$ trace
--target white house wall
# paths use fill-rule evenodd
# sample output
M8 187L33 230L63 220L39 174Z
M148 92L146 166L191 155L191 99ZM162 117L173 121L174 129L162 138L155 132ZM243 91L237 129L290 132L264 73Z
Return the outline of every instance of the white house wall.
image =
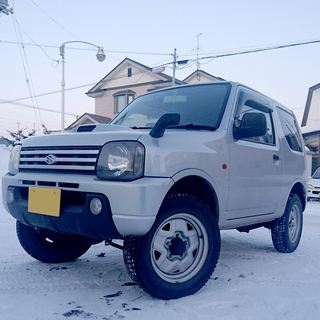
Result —
M135 65L126 64L121 66L115 70L109 75L104 84L100 85L100 89L104 89L122 87L133 86L139 83L145 83L159 80L162 78L157 75L153 74L148 70L136 67ZM131 68L132 76L128 78L128 68Z
M103 91L103 92L102 96L98 97L95 98L95 114L111 118L112 119L114 118L116 114L114 112L114 94L122 90L121 88L115 90ZM136 98L141 95L148 92L148 91L156 89L154 85L149 85L149 84L144 86L130 87L130 90L134 91L135 93L134 97Z
M309 113L307 121L307 126L312 125L319 124L320 122L320 89L318 89L313 92Z
M115 95L126 94L134 94L134 98L153 90L171 86L172 84L172 78L166 74L160 73L152 73L152 69L133 60L126 58L91 89L87 93L87 95L95 99L95 114L107 117L112 119L116 116L114 103ZM215 77L200 70L197 70L184 81L176 80L176 84L190 83L223 80L223 79ZM130 74L128 73L129 67L131 70Z
M111 119L115 117L114 108L114 95L119 92L126 90L130 90L135 92L134 97L135 98L151 90L154 90L168 85L167 78L160 74L153 74L150 68L137 64L132 61L125 61L116 68L105 78L98 85L100 93L95 95L95 114L111 118ZM128 76L128 69L131 68L131 76Z
M210 77L204 74L199 74L201 73L197 74L196 74L189 78L188 77L187 83L190 84L202 82L210 82L214 81L213 77Z

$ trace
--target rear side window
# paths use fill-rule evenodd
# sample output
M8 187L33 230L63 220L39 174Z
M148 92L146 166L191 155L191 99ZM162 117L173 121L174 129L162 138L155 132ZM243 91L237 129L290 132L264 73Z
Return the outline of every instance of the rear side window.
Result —
M291 149L295 151L302 152L302 141L300 136L297 122L293 115L280 108L277 108L282 128L286 139Z

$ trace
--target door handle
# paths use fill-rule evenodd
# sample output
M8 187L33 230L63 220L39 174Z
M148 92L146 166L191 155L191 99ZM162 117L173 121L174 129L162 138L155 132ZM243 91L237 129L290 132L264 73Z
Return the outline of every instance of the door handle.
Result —
M280 157L278 155L274 154L273 157L274 162L275 161L279 161L280 159Z

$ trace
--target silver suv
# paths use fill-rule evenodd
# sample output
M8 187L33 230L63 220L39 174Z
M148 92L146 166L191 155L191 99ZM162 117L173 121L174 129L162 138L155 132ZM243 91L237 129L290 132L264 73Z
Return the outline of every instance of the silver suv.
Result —
M193 294L208 281L217 263L220 250L220 230L231 229L247 232L254 228L265 227L270 229L274 247L280 252L292 252L297 248L301 236L306 198L305 151L300 131L293 113L277 102L241 84L232 82L213 82L167 88L138 97L109 124L79 126L69 133L28 138L13 148L9 164L9 171L2 180L4 206L17 221L17 235L22 246L28 254L41 261L52 263L66 262L79 258L92 245L103 241L122 248L125 264L132 279L145 291L158 298L171 299ZM124 240L121 247L116 239Z

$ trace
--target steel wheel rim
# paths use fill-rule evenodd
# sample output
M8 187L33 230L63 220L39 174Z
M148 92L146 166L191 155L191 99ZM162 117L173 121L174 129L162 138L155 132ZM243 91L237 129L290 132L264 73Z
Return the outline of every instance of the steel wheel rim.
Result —
M301 222L300 211L298 205L293 205L293 207L291 209L288 222L288 232L291 243L293 243L298 239L300 230L301 228Z
M206 229L202 222L193 215L186 213L178 213L164 220L157 229L153 236L150 250L152 266L159 277L164 280L171 283L180 283L185 282L191 279L200 271L204 264L208 253L208 237Z

